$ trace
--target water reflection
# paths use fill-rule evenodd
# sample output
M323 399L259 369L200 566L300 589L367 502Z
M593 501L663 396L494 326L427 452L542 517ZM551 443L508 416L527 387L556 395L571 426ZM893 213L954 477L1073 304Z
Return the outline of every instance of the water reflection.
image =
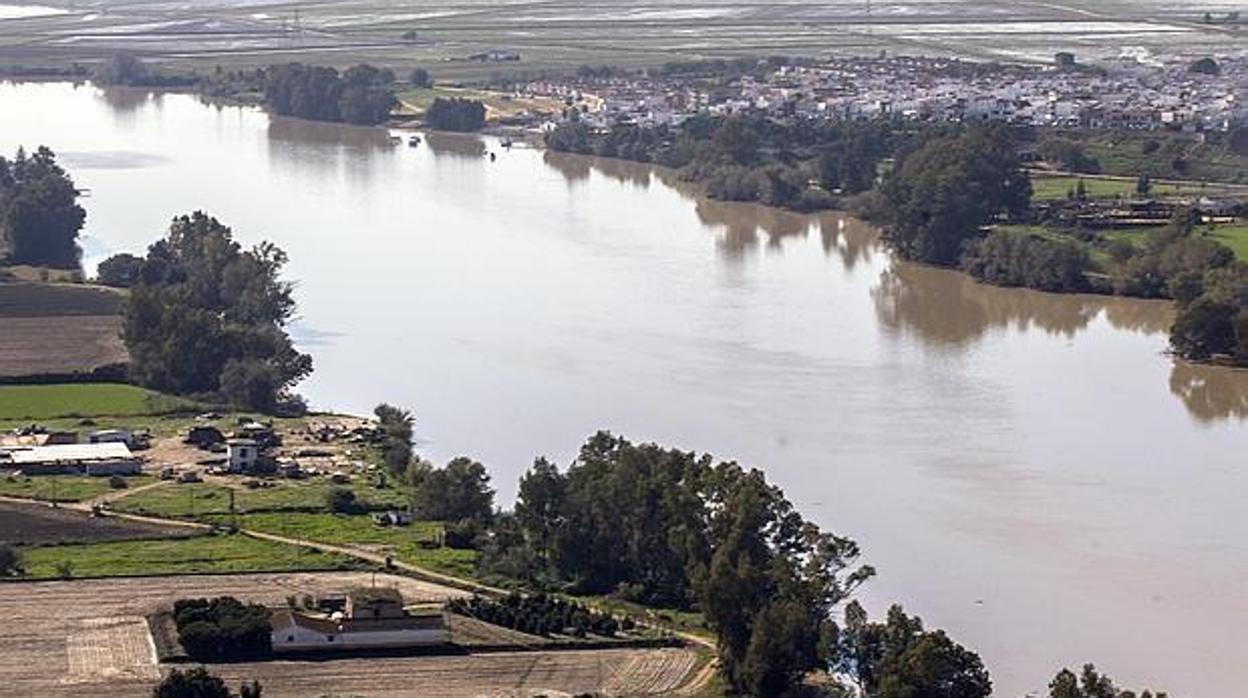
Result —
M385 129L362 127L281 117L270 117L268 121L266 142L271 164L293 176L312 176L329 182L342 175L351 184L359 188L367 188L380 176L384 176L393 165L396 148Z
M586 156L580 156L548 150L544 150L542 156L544 164L560 173L568 183L569 187L588 180L592 171L591 164L594 160Z
M1248 370L1235 370L1219 367L1176 362L1171 371L1169 382L1171 392L1182 400L1191 415L1199 421L1208 423L1221 420L1236 419L1243 420L1248 419Z
M1049 294L1021 289L1008 289L979 284L969 277L958 272L897 261L882 273L878 284L871 292L878 320L892 332L914 332L929 344L950 347L960 347L980 339L989 329L1011 327L1026 330L1034 327L1049 333L1070 337L1087 326L1107 304L1108 300L1095 297Z
M475 135L440 132L426 132L424 140L435 157L443 157L481 159L486 156L487 150L485 142Z

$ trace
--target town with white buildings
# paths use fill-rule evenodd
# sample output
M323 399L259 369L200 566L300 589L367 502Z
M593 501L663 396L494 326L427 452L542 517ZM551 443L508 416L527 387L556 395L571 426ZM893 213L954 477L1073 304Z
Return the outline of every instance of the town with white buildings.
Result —
M938 122L991 121L1020 125L1099 129L1174 130L1191 132L1226 131L1248 119L1248 56L1162 63L1126 58L1107 64L1082 66L1074 54L1058 53L1050 66L1033 66L974 63L950 58L894 56L838 58L790 63L734 72L711 62L703 69L602 76L586 74L560 80L537 80L513 86L519 96L557 98L578 110L577 117L598 128L624 123L675 125L697 114L727 114L754 111L816 119L863 120L890 118Z

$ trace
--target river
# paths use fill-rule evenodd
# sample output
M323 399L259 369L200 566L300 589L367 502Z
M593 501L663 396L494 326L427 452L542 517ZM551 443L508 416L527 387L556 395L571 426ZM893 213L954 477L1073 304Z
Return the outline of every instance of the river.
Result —
M1174 364L1164 353L1170 310L1164 303L1000 289L976 285L958 273L896 262L871 229L839 214L804 216L754 206L711 202L648 167L523 149L503 150L495 140L433 134L418 149L392 145L384 131L274 119L255 109L207 106L191 96L112 92L65 84L0 85L0 150L47 143L89 193L84 259L89 267L116 251L142 252L176 214L204 208L228 224L245 244L271 239L287 250L301 312L292 334L316 360L316 374L299 388L317 407L366 412L383 399L415 410L422 454L438 462L466 453L490 467L503 504L513 500L516 478L538 454L567 462L585 437L599 428L761 466L812 520L859 541L879 573L862 594L873 609L895 600L982 654L1002 696L1042 690L1058 668L1094 661L1127 685L1167 688L1178 696L1228 696L1248 682L1242 634L1248 623L1248 506L1248 372Z

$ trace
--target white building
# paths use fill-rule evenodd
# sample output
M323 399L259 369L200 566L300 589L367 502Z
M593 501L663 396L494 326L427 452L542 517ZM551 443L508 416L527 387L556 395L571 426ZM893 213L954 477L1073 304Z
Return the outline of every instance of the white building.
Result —
M232 439L227 442L229 472L248 472L254 467L259 456L259 447L256 441L249 439Z
M329 616L315 615L292 609L282 609L272 613L272 649L276 653L305 652L324 652L371 649L396 649L446 644L450 642L450 633L441 611L420 615L410 615L405 610L398 590L387 588L353 590L348 596L345 613L336 613Z
M21 447L0 451L0 468L18 470L27 475L66 474L101 475L117 475L138 474L141 470L141 463L124 443L98 443L94 444L73 444Z

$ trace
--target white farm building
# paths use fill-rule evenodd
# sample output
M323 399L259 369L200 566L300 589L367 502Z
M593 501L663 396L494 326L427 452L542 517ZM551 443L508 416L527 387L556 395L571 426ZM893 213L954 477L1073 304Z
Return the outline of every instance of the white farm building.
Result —
M293 609L279 609L271 615L272 635L272 648L275 653L306 652L326 652L350 650L395 649L447 644L451 638L444 616L440 611L416 615L410 614L404 609L402 597L397 590L388 588L354 590L347 596L346 611L330 615L312 614Z
M0 469L21 471L25 475L74 474L103 476L139 474L142 464L125 443L93 443L89 444L68 444L0 449Z

